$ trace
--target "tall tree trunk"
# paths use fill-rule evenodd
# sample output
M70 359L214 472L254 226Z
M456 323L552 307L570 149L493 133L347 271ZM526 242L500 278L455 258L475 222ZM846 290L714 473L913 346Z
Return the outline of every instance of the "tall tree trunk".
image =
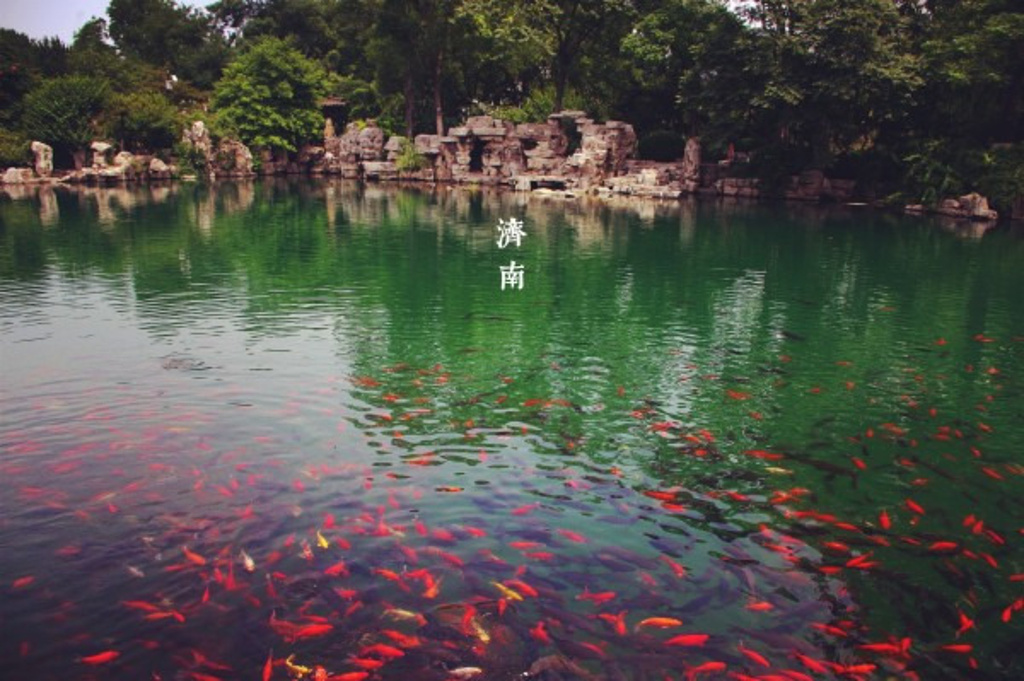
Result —
M436 125L436 133L439 137L444 135L443 107L442 100L442 73L443 49L439 47L435 63L434 84L434 101Z
M410 141L413 137L414 123L415 89L413 75L410 67L405 74L404 91L405 116L406 136Z

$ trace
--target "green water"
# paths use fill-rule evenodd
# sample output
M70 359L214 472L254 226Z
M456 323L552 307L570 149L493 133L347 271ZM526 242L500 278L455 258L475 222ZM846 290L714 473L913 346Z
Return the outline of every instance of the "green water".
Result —
M699 678L796 670L822 678L1018 678L1020 636L1021 494L1024 242L1012 229L984 230L851 208L717 203L612 205L463 190L403 190L334 183L279 183L43 192L0 201L0 469L8 491L0 501L0 588L9 591L0 624L0 667L39 678L123 678L131 674L255 676L272 648L275 678L287 678L283 656L347 673L359 648L384 629L388 605L428 614L419 636L433 641L372 672L376 678L445 678L457 666L480 666L484 678L518 678L535 662L556 652L607 678L679 678L711 662ZM289 641L273 620L299 621L313 611L337 628L329 636ZM518 578L541 586L540 595L498 606L498 581ZM499 249L497 224L511 217L524 222L523 244ZM500 267L514 260L524 266L523 290L501 289ZM353 613L322 592L324 584L352 589ZM435 597L418 593L417 569L429 570L440 586ZM710 634L701 648L665 643L681 632ZM126 599L162 603L154 618L125 607ZM201 666L190 649L227 662L232 672ZM319 548L316 534L347 537L349 548ZM665 631L638 622L655 615L684 621ZM885 653L858 647L906 639L910 647ZM486 642L468 625L467 604L478 608ZM118 659L91 666L80 659L110 648ZM772 671L742 654L741 645L769 657ZM343 578L324 571L342 557L352 571ZM236 560L243 547L258 565L250 574ZM182 545L201 552L207 564L184 560ZM615 591L615 600L591 604L586 594ZM224 574L234 565L243 584L224 587ZM211 640L210 627L229 627L238 634ZM548 669L537 678L584 678ZM554 640L531 632L542 621Z

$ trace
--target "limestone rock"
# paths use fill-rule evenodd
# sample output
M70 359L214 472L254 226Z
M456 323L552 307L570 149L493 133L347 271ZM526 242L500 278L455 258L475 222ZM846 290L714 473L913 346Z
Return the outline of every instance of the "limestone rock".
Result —
M237 177L247 177L253 175L253 159L250 149L240 141L232 139L224 139L219 143L215 161L214 169L218 176Z
M112 145L108 143L100 141L95 141L91 143L90 148L93 153L93 166L97 168L102 168L108 166L108 152L112 149Z
M38 141L31 142L31 150L34 155L34 169L37 176L45 178L52 176L53 166L53 152L50 146Z
M385 136L383 130L376 126L376 124L371 124L360 131L358 137L359 151L359 155L362 160L376 161L384 158L384 152Z
M125 151L121 151L113 158L112 165L115 167L125 167L130 168L134 159L134 155L132 153Z
M987 198L975 192L959 197L960 207L967 217L973 220L986 221L995 221L998 217L998 213L990 209Z
M7 169L3 176L3 184L20 184L31 181L34 177L32 169L26 168L11 167Z
M701 163L701 148L699 138L695 137L689 137L686 142L682 164L681 172L683 181L687 183L693 183L695 188L699 183Z
M171 176L171 169L165 162L158 158L155 157L150 160L148 168L149 179L169 179Z
M212 142L208 131L203 121L194 121L191 126L184 131L182 141L195 149L205 157L209 155L212 148Z

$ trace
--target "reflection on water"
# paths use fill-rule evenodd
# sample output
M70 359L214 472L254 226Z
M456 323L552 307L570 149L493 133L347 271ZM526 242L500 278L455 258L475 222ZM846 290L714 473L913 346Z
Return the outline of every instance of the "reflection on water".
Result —
M1020 370L1024 329L1020 239L1006 230L951 235L928 221L849 209L783 205L536 200L520 194L277 180L257 183L79 190L33 189L0 201L0 470L9 493L0 496L1 591L0 669L13 678L313 678L317 664L339 679L570 679L757 678L1018 678L1020 609ZM523 219L527 235L519 249L497 249L497 221ZM497 268L513 257L526 265L524 290L501 292Z

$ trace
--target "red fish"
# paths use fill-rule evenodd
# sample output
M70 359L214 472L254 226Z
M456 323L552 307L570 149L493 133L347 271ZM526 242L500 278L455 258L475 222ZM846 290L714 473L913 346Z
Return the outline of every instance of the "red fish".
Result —
M919 515L925 515L925 510L918 503L911 499L907 498L905 502L906 507L911 511Z
M274 651L270 650L262 672L262 681L270 681L272 676L273 658L273 652Z
M120 656L120 652L113 650L109 650L81 658L80 661L85 664L94 665L104 664L112 661Z
M687 679L690 680L694 679L699 674L709 672L720 672L725 670L727 666L724 662L718 661L709 661L692 668L687 673Z
M552 640L546 630L544 621L540 620L535 627L529 629L530 635L536 640L545 644L552 644Z
M879 515L879 524L883 529L888 530L891 528L891 521L887 511L883 509Z
M693 647L699 647L704 645L710 637L708 634L682 634L673 637L665 641L666 645Z
M764 667L771 667L770 663L763 655L740 644L738 647L739 651L755 663Z
M298 628L292 635L290 639L294 640L317 637L325 635L331 632L335 628L330 624L313 624Z
M584 592L576 596L576 600L588 600L598 605L614 599L616 598L617 594L611 591L603 592L591 592L585 588Z

